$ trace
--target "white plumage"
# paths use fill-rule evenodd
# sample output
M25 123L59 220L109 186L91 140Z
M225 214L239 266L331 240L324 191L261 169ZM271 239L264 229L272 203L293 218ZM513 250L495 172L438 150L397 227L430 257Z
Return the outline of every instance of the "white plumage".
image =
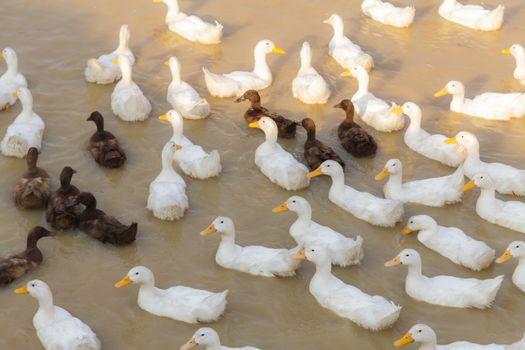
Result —
M518 264L513 274L512 279L513 283L522 291L525 292L525 241L515 241L510 243L506 250L504 254L495 261L499 264L504 262L513 258L518 259Z
M327 83L324 79L311 64L312 56L311 48L309 42L304 42L300 51L301 66L296 76L292 82L292 90L294 98L296 98L307 104L325 104L330 96L330 90Z
M181 346L180 350L189 350L197 346L204 346L206 350L261 350L251 346L246 346L238 348L227 347L221 345L220 339L217 333L212 329L207 327L203 327L198 329L194 334L191 339L182 346Z
M487 31L492 31L500 29L503 22L504 10L504 6L500 5L492 10L488 10L478 5L464 5L455 0L444 0L440 6L438 12L441 16L447 20L476 30Z
M27 87L27 82L25 77L18 70L18 59L15 51L11 48L8 47L3 49L0 55L0 59L5 59L7 66L7 70L0 77L0 110L7 110L16 103L17 97L13 94L21 87Z
M514 44L509 48L502 51L505 54L509 54L513 56L515 60L516 66L513 72L513 77L517 80L523 85L525 85L525 49L522 45Z
M388 2L380 0L363 0L361 7L364 14L374 20L384 24L402 28L410 26L413 22L415 14L415 9L413 6L401 7L397 7Z

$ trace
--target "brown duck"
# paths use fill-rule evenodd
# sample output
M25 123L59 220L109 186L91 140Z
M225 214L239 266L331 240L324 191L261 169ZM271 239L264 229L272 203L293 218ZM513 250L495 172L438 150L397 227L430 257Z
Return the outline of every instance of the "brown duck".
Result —
M75 198L80 192L77 187L71 185L71 180L76 171L67 165L63 169L60 175L60 186L51 196L48 202L46 215L46 219L54 229L65 230L75 228L77 225L77 217L81 214L82 208L80 204L75 205L70 207L66 206L66 202Z
M67 206L73 207L79 203L86 207L78 217L79 228L90 236L104 243L108 243L116 245L126 245L135 242L137 230L137 223L133 223L129 226L125 226L115 218L96 208L97 203L95 197L90 193L86 192L82 192L75 198L67 202Z
M369 134L357 124L353 121L354 115L354 105L350 100L345 99L333 107L336 108L342 108L346 113L346 118L341 123L338 128L338 136L343 147L351 154L356 157L366 157L375 155L377 150L377 145L373 137Z
M104 130L104 117L97 111L91 113L91 114L87 121L92 121L97 125L97 130L91 137L89 141L89 151L96 162L101 165L110 168L119 168L124 164L127 158L116 137L111 133Z
M329 160L333 160L339 163L344 169L346 163L339 156L331 147L316 139L316 128L315 124L313 120L309 118L306 118L302 120L301 124L307 132L307 138L304 145L304 156L311 170L317 169L324 161Z
M43 256L37 245L38 239L45 237L52 236L55 234L40 226L36 226L27 234L27 241L26 250L18 254L9 256L5 258L0 258L0 285L6 285L21 277L34 268L40 265L43 260Z
M37 166L38 152L37 148L31 146L26 156L27 170L23 175L16 183L13 190L13 200L18 207L25 209L31 209L44 208L51 193L51 178L47 172Z
M248 124L257 121L264 116L270 117L277 124L278 130L278 136L284 138L294 138L296 133L297 122L287 119L280 115L270 111L261 105L260 100L260 96L258 92L254 90L247 90L242 96L234 101L238 103L247 100L249 100L251 104L250 108L244 113L244 118Z

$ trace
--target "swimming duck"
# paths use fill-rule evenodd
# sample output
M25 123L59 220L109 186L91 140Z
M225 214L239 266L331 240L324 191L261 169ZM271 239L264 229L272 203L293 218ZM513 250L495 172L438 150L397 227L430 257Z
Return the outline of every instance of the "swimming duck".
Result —
M80 204L70 205L69 201L73 200L80 192L77 187L71 184L71 177L77 172L67 165L61 172L60 177L60 186L51 196L48 202L46 214L46 220L54 229L65 230L71 229L77 226L77 219L82 211L82 208Z
M204 346L206 350L261 350L251 346L245 346L238 348L227 347L221 345L219 336L212 328L204 327L197 330L194 334L191 339L182 346L181 346L180 350L189 350L200 345Z
M115 217L107 215L106 213L96 208L97 202L95 198L91 193L85 192L81 192L76 198L67 202L66 205L70 209L79 203L85 206L85 208L78 217L78 225L80 229L93 238L98 240L104 243L108 243L119 246L129 244L135 241L137 230L137 223L133 223L128 227L119 222Z
M409 218L406 226L402 232L407 235L415 231L419 231L417 238L423 245L432 250L447 258L456 264L461 265L475 271L480 271L490 266L495 257L495 250L488 246L485 242L473 239L460 229L455 227L447 227L441 226L431 217L427 215L419 215Z
M263 117L258 121L250 123L249 126L253 128L258 128L264 131L265 135L265 141L257 147L255 154L255 163L260 169L263 174L269 178L272 182L289 191L302 189L309 185L309 180L307 177L308 170L306 166L296 160L290 153L283 149L277 141L278 132L276 123L270 117Z
M436 92L434 96L439 97L444 96L448 94L452 95L452 100L450 104L450 110L454 112L460 113L471 116L491 120L508 120L511 118L517 118L525 116L525 93L497 93L489 92L476 96L472 99L465 98L465 87L460 81L451 81L441 90Z
M0 53L0 59L5 59L7 66L7 70L0 78L0 111L5 110L9 110L11 106L15 104L18 97L12 93L16 92L21 87L27 87L27 82L25 78L18 70L18 60L15 51L11 48L4 48Z
M525 233L525 203L517 201L504 201L500 200L495 197L495 182L489 174L485 173L481 173L474 176L464 187L464 192L477 187L481 187L481 192L476 204L476 213L482 218L492 223L520 232Z
M129 47L130 31L129 33L128 25L123 25L120 27L119 38L119 44L116 50L108 54L104 54L96 58L92 58L88 60L84 73L85 78L88 82L100 84L110 84L122 77L121 71L119 67L112 62L117 59L119 55L123 55L127 57L132 66L135 62L135 57Z
M119 65L122 74L122 78L116 85L111 96L111 106L113 113L125 121L133 122L147 120L152 108L150 103L136 83L132 79L132 69L130 60L125 55L119 55L117 59L112 62Z
M512 278L513 283L521 290L525 293L525 242L521 241L515 241L510 243L504 254L496 260L496 263L500 264L505 262L513 258L517 258L519 261L517 267L514 272Z
M180 321L188 323L209 322L215 321L224 313L227 303L226 298L228 290L218 293L182 286L176 286L165 289L156 288L154 275L151 270L143 266L136 266L130 270L125 277L115 284L116 289L132 284L139 284L138 300L138 304L141 309L158 316L171 318Z
M31 146L26 157L27 166L27 170L16 183L13 189L12 197L16 206L23 209L35 209L45 207L48 200L51 194L51 179L48 173L43 169L37 167L38 150Z
M519 341L511 345L501 345L493 344L483 345L462 341L455 342L447 345L437 345L437 337L433 329L426 325L422 324L416 324L401 338L394 343L394 346L398 348L411 343L420 343L420 350L484 350L482 349L491 350L521 350L525 345L525 336Z
M503 280L503 276L499 276L495 278L482 280L471 278L461 278L443 275L431 277L424 276L421 271L422 265L420 256L418 252L412 249L405 249L399 253L397 257L385 263L387 267L402 265L408 266L408 273L405 284L405 290L408 295L417 300L436 305L459 308L473 308L483 309L488 308L492 305Z
M464 161L466 157L466 151L463 146L456 144L445 144L444 141L449 137L439 134L430 134L421 127L421 123L422 113L420 107L416 104L412 102L405 102L402 107L395 107L394 112L400 115L405 114L409 117L410 123L404 135L404 142L409 148L422 155L430 159L436 160L445 165L453 167L459 167Z
M331 147L316 139L316 128L315 124L313 120L309 118L304 118L301 123L303 127L307 132L307 138L304 145L304 156L311 170L318 168L323 161L331 159L339 163L344 170L345 164L341 158Z
M525 85L525 48L519 44L515 44L508 48L503 50L502 53L510 55L514 57L516 63L516 67L513 73L514 78L518 80L522 85Z
M287 139L295 137L297 122L286 118L269 110L261 105L259 93L255 90L248 90L234 102L238 103L246 100L250 101L250 108L245 112L244 117L247 123L257 122L261 117L265 116L273 119L277 126L278 130L278 137L287 138Z
M440 207L449 204L460 202L463 191L464 181L464 172L461 166L452 174L445 176L412 181L403 183L402 178L403 174L401 161L397 159L390 159L385 165L384 169L374 178L379 181L388 176L390 177L384 186L383 191L386 198L398 200L404 203L413 203L436 207Z
M324 79L311 64L312 56L311 48L309 42L304 42L300 52L301 65L297 75L292 82L292 92L294 97L307 104L325 104L330 96L330 90L328 84Z
M455 0L444 0L439 8L438 13L447 20L476 30L487 31L494 31L500 29L503 22L504 10L504 6L500 5L492 10L488 10L478 5L464 5Z
M167 100L184 118L191 119L203 119L209 116L210 112L210 106L206 99L202 98L195 89L181 78L181 67L177 57L172 57L164 63L170 68L172 79L167 92Z
M97 125L97 130L91 137L89 141L89 151L96 162L101 165L110 168L118 168L122 166L127 159L124 151L121 147L116 137L111 133L104 130L104 117L97 111L91 113L91 114L87 121L92 121Z
M41 264L43 260L43 256L37 245L38 240L44 237L52 236L55 234L40 226L36 226L28 232L27 239L26 248L23 252L3 258L0 258L0 285L6 285L23 276Z
M162 2L168 6L168 10L165 21L170 30L190 41L205 44L217 44L221 42L223 25L217 21L213 24L204 21L200 18L193 15L189 16L179 10L178 0L152 0L157 3Z
M322 247L329 256L332 264L344 267L359 264L364 256L362 245L363 241L362 237L358 236L354 239L346 236L326 226L321 225L312 220L312 210L310 205L307 200L299 196L292 196L285 202L273 209L272 212L277 213L291 211L297 213L297 219L290 227L289 232L299 246L303 248L307 246L313 246Z
M189 206L188 199L185 191L186 187L186 183L178 173L173 168L173 158L177 148L176 144L172 142L167 142L163 149L161 157L162 165L162 170L155 179L149 186L149 194L147 202L147 208L152 211L154 216L162 220L177 220L183 217Z
M84 349L87 350L100 350L101 346L100 341L90 327L64 309L53 304L53 295L48 285L44 282L40 280L32 280L22 287L15 290L15 293L23 295L29 294L38 301L39 307L33 319L33 324L36 330L38 337L45 350L67 349L76 350Z
M346 118L341 122L338 128L338 137L344 149L355 157L364 157L375 156L377 149L377 144L373 137L369 134L356 123L354 121L354 104L349 100L344 98L341 102L334 106L334 108L340 108L344 110L346 114Z
M236 270L258 276L273 277L285 277L294 276L300 265L299 261L290 257L294 254L299 253L300 247L289 249L278 249L261 246L241 246L235 243L235 227L233 221L227 217L217 217L207 228L199 233L203 236L207 236L219 231L221 235L221 240L215 258L217 264L225 268Z
M227 97L239 97L246 91L251 89L256 90L261 90L269 87L272 83L272 73L266 61L267 54L272 53L284 54L286 52L278 47L270 40L262 40L257 43L254 50L254 58L255 62L253 71L234 71L230 73L222 74L216 74L211 72L205 67L202 68L207 88L212 96L224 98Z
M386 132L390 132L400 130L404 127L404 120L403 116L393 112L397 106L393 101L390 105L388 103L369 92L369 76L366 70L360 66L354 66L342 73L342 76L350 76L355 77L358 81L358 91L352 96L351 100L354 104L355 110L362 120L370 126L379 131Z
M356 65L362 66L366 71L370 71L374 65L373 58L362 50L361 47L353 43L349 38L344 35L344 24L342 19L338 14L334 14L322 22L332 26L333 30L333 37L329 43L328 50L329 55L333 57L343 68L348 69Z
M175 152L174 159L182 170L185 173L192 178L203 179L218 176L222 169L219 152L216 149L207 154L202 147L198 145L194 145L189 139L184 136L183 131L183 118L176 110L171 110L158 118L163 121L169 121L173 129L173 135L169 141L182 147L179 151Z
M323 175L327 175L331 177L332 181L328 196L330 201L347 211L356 217L373 225L387 227L392 227L401 220L404 212L403 203L397 200L379 198L367 192L360 192L349 186L344 184L344 173L342 168L336 161L328 160L321 164L321 166L308 174L309 178Z
M2 153L6 156L22 158L27 154L29 148L34 147L40 150L45 126L44 121L33 110L33 98L31 93L26 87L21 87L13 94L18 97L22 104L22 111L9 126L3 139L0 145Z
M487 173L493 180L496 191L502 194L511 194L521 196L525 196L525 170L521 169L517 169L511 166L499 163L487 163L480 160L480 147L479 142L475 135L469 132L461 131L454 137L446 140L445 142L451 144L458 144L462 146L466 149L467 156L463 165L466 176L472 179L477 173Z
M415 15L415 9L413 6L401 7L397 7L388 2L379 0L363 0L361 7L363 13L374 20L384 24L402 28L409 27L413 22Z
M367 294L356 287L345 283L332 274L329 254L323 248L315 246L309 246L299 254L293 256L298 259L304 259L313 262L316 266L316 271L310 282L309 287L310 292L319 303L322 306L336 313L338 316L346 318L366 329L376 331L391 327L397 320L401 311L401 307L381 296Z

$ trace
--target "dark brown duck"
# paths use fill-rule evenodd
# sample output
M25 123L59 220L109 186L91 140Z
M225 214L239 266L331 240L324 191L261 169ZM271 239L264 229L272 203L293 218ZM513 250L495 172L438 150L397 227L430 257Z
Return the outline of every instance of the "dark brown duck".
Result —
M36 147L31 147L28 151L26 158L27 166L27 170L16 183L13 190L13 199L16 205L17 206L24 209L31 209L44 208L51 193L51 180L49 174L44 170L38 167L37 168L38 152Z
M51 196L48 203L46 214L46 219L54 229L65 230L75 228L77 225L77 217L81 214L82 208L80 204L72 206L66 206L66 202L75 198L80 193L79 189L71 184L71 180L76 171L67 165L63 169L60 175L60 186Z
M316 128L315 124L313 120L309 118L306 118L302 120L301 124L305 129L307 133L307 138L304 145L304 156L311 170L317 169L324 161L329 160L333 160L339 163L344 169L345 163L341 158L331 147L316 139Z
M375 155L377 150L377 144L371 135L370 135L356 123L354 121L354 105L350 100L345 99L333 107L336 108L342 108L346 113L346 117L338 128L338 136L343 147L351 154L356 157L366 157Z
M111 133L104 130L104 118L98 111L94 111L86 121L92 121L97 125L97 130L91 137L89 141L89 151L96 162L101 165L110 168L119 168L124 164L127 158L116 137Z

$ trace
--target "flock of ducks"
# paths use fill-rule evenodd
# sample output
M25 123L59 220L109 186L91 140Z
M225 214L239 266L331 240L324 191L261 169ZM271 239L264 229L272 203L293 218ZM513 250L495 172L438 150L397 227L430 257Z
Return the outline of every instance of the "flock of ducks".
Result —
M496 200L495 193L525 197L525 171L504 164L483 162L480 158L480 145L474 134L462 130L453 137L429 133L421 128L422 111L415 103L391 104L369 92L369 76L374 67L373 58L345 36L343 18L334 14L324 21L334 29L327 51L344 69L342 75L358 79L358 91L334 106L346 113L336 132L343 148L354 157L373 157L380 145L354 119L354 114L369 127L382 132L393 132L405 128L405 114L411 122L404 134L405 145L421 155L457 169L447 176L403 182L403 166L399 159L390 159L375 179L379 181L389 177L384 186L384 199L355 189L344 182L345 161L330 147L316 138L316 127L312 119L290 120L262 106L258 91L272 85L272 73L266 61L266 54L285 52L269 40L262 40L254 47L254 70L219 74L202 67L209 94L223 98L236 97L235 102L250 101L250 106L244 116L249 127L263 130L265 139L255 151L255 163L270 181L289 191L307 188L314 177L326 175L332 179L328 199L354 216L375 226L392 227L402 220L405 202L437 207L461 202L463 192L478 187L482 190L475 209L482 219L525 234L525 202ZM308 289L320 305L366 329L377 331L390 327L400 318L401 306L381 296L371 295L335 277L331 272L332 264L343 267L359 264L364 257L362 236L352 238L313 221L311 207L306 199L295 195L272 210L276 213L292 211L298 217L288 230L298 246L290 249L278 249L259 246L241 246L235 243L236 230L232 219L220 216L201 232L204 237L217 233L221 240L215 258L219 266L258 276L294 276L303 259L317 266ZM23 110L7 129L0 148L4 156L26 158L27 170L13 187L13 201L20 209L46 209L46 219L54 230L79 229L103 243L126 245L134 242L138 231L137 223L126 225L97 208L97 200L90 192L82 192L71 183L75 170L65 165L60 175L60 187L53 192L49 174L36 165L46 124L33 110L33 100L25 78L18 70L17 56L14 50L5 47L1 56L7 62L7 70L0 78L0 106L6 111L19 99ZM167 100L174 108L158 118L172 126L173 135L161 151L161 172L150 184L146 207L160 220L180 220L189 206L185 180L173 168L174 161L188 177L202 180L218 176L223 168L218 150L207 151L184 136L184 119L205 119L210 113L210 105L191 85L181 79L181 64L175 56L164 63L170 68L172 79L167 92ZM179 286L162 289L156 287L154 273L145 266L136 266L114 285L117 289L133 284L139 285L137 304L146 312L188 323L216 321L226 310L228 290L214 292ZM408 267L405 289L409 297L434 305L459 308L489 308L494 302L504 276L484 280L449 276L424 276L421 255L413 249L405 249L384 265ZM129 47L130 32L126 24L120 30L118 49L88 61L84 73L87 82L102 84L117 82L111 97L112 112L124 121L139 122L149 119L152 105L132 78L132 70L136 59ZM101 349L101 343L89 326L54 304L51 289L44 281L32 280L15 291L19 294L28 294L38 300L39 308L32 321L44 349ZM492 264L497 254L488 244L473 238L459 228L441 226L429 215L416 215L409 219L403 232L407 235L415 231L421 243L454 263L475 271L483 270ZM464 84L452 80L435 96L452 95L451 111L494 121L525 116L525 93L488 93L466 100ZM203 44L218 44L222 39L222 23L212 24L179 11L178 0L152 0L168 5L166 22L170 30L191 41ZM305 41L300 52L301 66L292 83L292 95L306 104L324 104L330 99L330 90L324 78L311 65L312 47ZM38 225L28 233L26 251L0 259L0 284L6 285L25 275L43 262L43 256L37 245L38 240L56 234ZM501 5L491 11L475 5L463 5L454 0L444 0L438 13L447 20L478 30L496 30L502 26L504 9ZM94 160L103 167L120 168L127 160L125 152L114 135L104 129L104 117L95 110L87 120L97 125L88 147ZM429 326L417 324L395 344L396 348L417 341L422 349L525 349L525 338L511 345L480 345L464 342L438 346L435 333ZM410 26L415 16L414 7L399 8L380 0L363 0L362 10L365 15L384 24L400 27ZM516 257L520 262L512 277L513 283L525 293L525 241L511 242L497 264ZM221 345L218 334L212 328L200 328L181 349L187 350L200 345L210 349L231 349ZM299 124L308 132L303 152L308 167L279 145L279 138L294 138ZM503 52L515 56L517 64L513 77L525 83L525 50L516 44Z

